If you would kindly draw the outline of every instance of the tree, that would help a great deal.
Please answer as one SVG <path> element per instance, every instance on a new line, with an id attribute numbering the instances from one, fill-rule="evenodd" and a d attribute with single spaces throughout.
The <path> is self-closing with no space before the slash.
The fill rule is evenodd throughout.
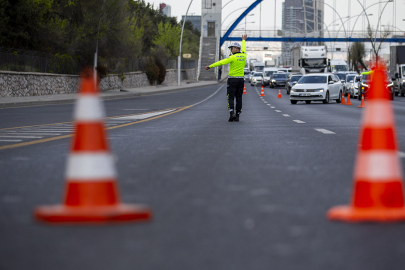
<path id="1" fill-rule="evenodd" d="M 388 30 L 390 29 L 384 29 L 384 31 L 382 32 L 380 31 L 379 35 L 380 41 L 378 42 L 377 43 L 376 39 L 378 35 L 376 30 L 375 32 L 370 25 L 368 25 L 367 30 L 367 37 L 370 41 L 374 54 L 374 55 L 378 57 L 379 53 L 382 48 L 383 41 L 391 35 L 391 31 Z"/>
<path id="2" fill-rule="evenodd" d="M 348 63 L 352 65 L 356 70 L 358 72 L 359 72 L 358 67 L 359 63 L 365 70 L 367 68 L 364 63 L 363 59 L 364 59 L 366 55 L 366 51 L 364 43 L 358 42 L 354 42 L 356 43 L 353 43 L 349 51 Z"/>

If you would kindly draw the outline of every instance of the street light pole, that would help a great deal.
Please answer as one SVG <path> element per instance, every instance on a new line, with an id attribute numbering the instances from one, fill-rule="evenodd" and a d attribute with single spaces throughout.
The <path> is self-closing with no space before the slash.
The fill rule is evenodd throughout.
<path id="1" fill-rule="evenodd" d="M 193 1 L 194 0 L 191 0 L 187 10 L 186 13 L 185 18 L 184 18 L 181 32 L 180 43 L 179 49 L 178 62 L 178 86 L 180 86 L 181 82 L 181 53 L 182 41 L 183 33 L 185 22 L 186 21 L 188 12 L 191 5 Z"/>

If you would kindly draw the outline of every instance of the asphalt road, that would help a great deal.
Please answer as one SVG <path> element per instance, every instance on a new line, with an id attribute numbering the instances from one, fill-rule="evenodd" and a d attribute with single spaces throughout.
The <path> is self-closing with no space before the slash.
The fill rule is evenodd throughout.
<path id="1" fill-rule="evenodd" d="M 278 89 L 265 88 L 265 97 L 259 98 L 260 89 L 246 84 L 247 94 L 243 96 L 244 104 L 240 122 L 228 123 L 225 85 L 136 98 L 106 101 L 108 134 L 119 174 L 119 184 L 122 202 L 147 204 L 152 209 L 154 217 L 151 222 L 96 226 L 51 226 L 35 222 L 32 217 L 34 206 L 60 203 L 63 195 L 65 165 L 70 142 L 72 104 L 0 109 L 0 269 L 177 269 L 277 269 L 343 269 L 350 270 L 405 269 L 405 224 L 350 224 L 328 221 L 325 217 L 326 211 L 332 206 L 349 203 L 351 193 L 353 167 L 358 145 L 358 134 L 362 111 L 359 100 L 352 100 L 353 106 L 346 106 L 332 102 L 326 105 L 321 103 L 291 105 L 282 88 L 283 99 L 277 99 Z M 397 132 L 400 148 L 405 150 L 405 98 L 397 97 L 393 103 L 397 124 Z"/>

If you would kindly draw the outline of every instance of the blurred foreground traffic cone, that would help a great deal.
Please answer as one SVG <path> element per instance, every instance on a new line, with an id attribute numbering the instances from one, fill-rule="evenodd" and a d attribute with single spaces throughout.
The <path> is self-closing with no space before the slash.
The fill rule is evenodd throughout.
<path id="1" fill-rule="evenodd" d="M 374 72 L 369 92 L 369 99 L 368 104 L 364 111 L 363 115 L 360 139 L 360 144 L 356 159 L 354 175 L 354 188 L 352 200 L 350 205 L 334 207 L 328 211 L 327 217 L 332 220 L 336 220 L 353 222 L 368 221 L 384 222 L 405 220 L 405 210 L 403 188 L 403 180 L 401 164 L 398 155 L 398 144 L 396 138 L 394 115 L 392 107 L 385 89 L 385 72 L 384 68 L 379 67 Z"/>
<path id="2" fill-rule="evenodd" d="M 261 88 L 261 92 L 260 96 L 265 96 L 263 86 L 263 84 Z"/>
<path id="3" fill-rule="evenodd" d="M 278 97 L 276 98 L 282 98 L 281 92 L 280 88 L 279 90 Z"/>
<path id="4" fill-rule="evenodd" d="M 362 97 L 360 106 L 357 107 L 361 108 L 365 107 L 364 94 Z"/>
<path id="5" fill-rule="evenodd" d="M 103 118 L 105 117 L 103 104 L 100 99 L 93 75 L 93 69 L 86 69 L 82 74 L 80 90 L 74 111 L 75 131 L 72 142 L 70 154 L 68 158 L 66 172 L 66 191 L 64 200 L 62 205 L 39 206 L 35 210 L 35 216 L 37 220 L 53 223 L 105 223 L 109 222 L 142 221 L 151 219 L 151 212 L 147 207 L 139 205 L 127 205 L 120 202 L 116 180 L 117 176 L 114 163 L 114 158 L 111 154 L 105 132 Z"/>
<path id="6" fill-rule="evenodd" d="M 246 86 L 244 84 L 244 87 L 243 94 L 247 94 L 246 90 Z"/>
<path id="7" fill-rule="evenodd" d="M 347 101 L 346 105 L 352 105 L 350 98 L 350 94 L 349 93 L 347 97 Z"/>
<path id="8" fill-rule="evenodd" d="M 341 104 L 344 105 L 345 105 L 345 96 L 343 92 L 342 97 Z"/>

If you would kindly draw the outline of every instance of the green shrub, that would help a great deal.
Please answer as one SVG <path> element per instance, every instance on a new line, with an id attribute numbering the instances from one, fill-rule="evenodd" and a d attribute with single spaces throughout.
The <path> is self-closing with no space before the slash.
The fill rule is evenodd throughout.
<path id="1" fill-rule="evenodd" d="M 151 85 L 155 84 L 155 83 L 159 77 L 159 68 L 150 58 L 145 64 L 143 69 Z"/>
<path id="2" fill-rule="evenodd" d="M 160 84 L 162 84 L 164 82 L 166 73 L 166 69 L 162 62 L 161 63 L 160 59 L 156 58 L 155 61 L 156 65 L 159 69 L 159 74 L 157 79 L 157 83 Z"/>

